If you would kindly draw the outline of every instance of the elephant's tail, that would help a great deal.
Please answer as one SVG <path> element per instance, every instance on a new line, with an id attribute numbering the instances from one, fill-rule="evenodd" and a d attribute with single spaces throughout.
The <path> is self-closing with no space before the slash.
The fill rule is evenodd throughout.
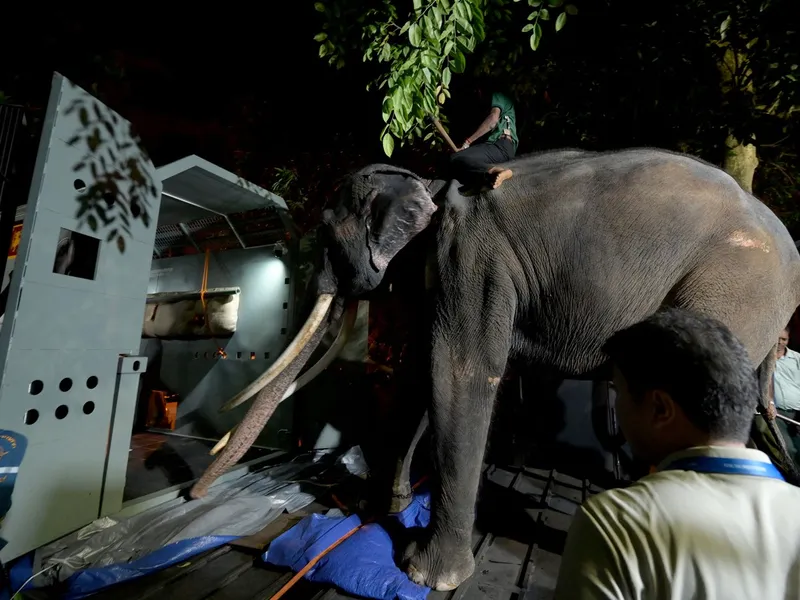
<path id="1" fill-rule="evenodd" d="M 759 402 L 757 419 L 764 419 L 770 436 L 773 440 L 761 439 L 763 449 L 768 453 L 789 482 L 800 487 L 800 474 L 793 458 L 789 453 L 782 435 L 777 425 L 777 419 L 768 417 L 768 406 L 773 396 L 773 377 L 777 360 L 777 346 L 774 346 L 767 355 L 757 370 L 759 389 Z"/>

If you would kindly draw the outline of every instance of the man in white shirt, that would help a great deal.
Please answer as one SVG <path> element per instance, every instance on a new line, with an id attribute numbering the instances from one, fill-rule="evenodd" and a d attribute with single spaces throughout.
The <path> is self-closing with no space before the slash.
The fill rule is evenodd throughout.
<path id="1" fill-rule="evenodd" d="M 774 403 L 778 414 L 797 421 L 800 410 L 800 354 L 788 348 L 789 332 L 788 328 L 782 331 L 779 337 L 777 351 L 778 358 L 775 369 L 774 380 Z M 784 437 L 790 455 L 797 460 L 798 434 L 798 428 L 782 419 L 778 419 L 778 427 Z"/>
<path id="2" fill-rule="evenodd" d="M 786 483 L 764 453 L 746 447 L 758 395 L 756 377 L 746 350 L 722 323 L 684 310 L 668 309 L 612 337 L 605 349 L 614 362 L 619 424 L 635 455 L 656 467 L 656 471 L 627 488 L 610 490 L 589 499 L 577 512 L 567 538 L 555 595 L 556 600 L 666 599 L 779 600 L 800 598 L 800 490 Z"/>

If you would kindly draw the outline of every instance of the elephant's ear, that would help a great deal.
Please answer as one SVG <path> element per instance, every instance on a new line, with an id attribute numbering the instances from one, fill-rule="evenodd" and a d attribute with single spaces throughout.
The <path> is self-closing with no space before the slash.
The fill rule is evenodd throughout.
<path id="1" fill-rule="evenodd" d="M 437 207 L 434 203 L 427 185 L 418 177 L 410 172 L 392 167 L 385 167 L 366 176 L 365 187 L 371 191 L 365 204 L 368 233 L 367 241 L 373 266 L 378 271 L 383 271 L 398 252 L 415 236 L 427 228 Z"/>

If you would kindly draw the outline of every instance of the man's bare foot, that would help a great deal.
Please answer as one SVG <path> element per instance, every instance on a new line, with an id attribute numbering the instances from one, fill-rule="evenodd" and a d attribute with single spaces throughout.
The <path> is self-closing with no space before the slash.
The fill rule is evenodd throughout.
<path id="1" fill-rule="evenodd" d="M 489 173 L 495 176 L 492 188 L 496 189 L 501 186 L 503 182 L 509 179 L 513 176 L 513 172 L 509 169 L 504 169 L 500 167 L 494 167 L 489 170 Z"/>

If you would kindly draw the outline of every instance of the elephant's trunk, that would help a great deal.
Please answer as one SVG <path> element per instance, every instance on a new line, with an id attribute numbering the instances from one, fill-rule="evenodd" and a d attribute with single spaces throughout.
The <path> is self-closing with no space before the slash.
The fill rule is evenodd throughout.
<path id="1" fill-rule="evenodd" d="M 276 364 L 280 361 L 285 366 L 281 371 L 271 368 L 259 378 L 259 382 L 266 380 L 259 388 L 254 402 L 226 446 L 191 489 L 190 496 L 195 499 L 204 497 L 215 480 L 224 473 L 243 456 L 254 442 L 282 399 L 288 387 L 292 384 L 310 356 L 318 346 L 330 324 L 340 319 L 343 311 L 343 298 L 321 293 L 307 322 Z"/>

